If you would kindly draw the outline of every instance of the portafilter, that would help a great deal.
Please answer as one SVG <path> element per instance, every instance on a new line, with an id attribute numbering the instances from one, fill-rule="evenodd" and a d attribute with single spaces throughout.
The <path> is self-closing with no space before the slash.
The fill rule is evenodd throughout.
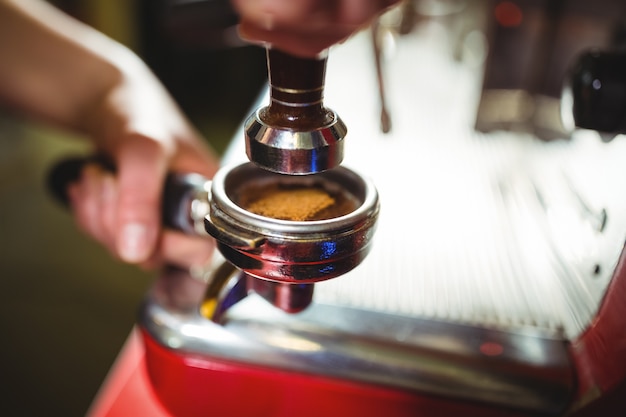
<path id="1" fill-rule="evenodd" d="M 163 197 L 163 222 L 166 227 L 195 235 L 210 235 L 216 239 L 219 251 L 227 261 L 249 276 L 249 289 L 262 295 L 279 308 L 291 312 L 301 311 L 312 300 L 313 283 L 342 275 L 359 265 L 369 251 L 376 226 L 379 210 L 378 194 L 372 182 L 349 168 L 340 167 L 314 175 L 304 176 L 292 176 L 280 174 L 263 169 L 250 162 L 221 167 L 211 181 L 197 174 L 169 174 L 166 179 Z M 68 158 L 54 167 L 49 176 L 49 186 L 56 197 L 67 204 L 65 192 L 68 184 L 79 179 L 85 163 L 95 163 L 113 169 L 112 165 L 100 157 L 84 158 Z M 291 208 L 284 214 L 283 207 Z"/>

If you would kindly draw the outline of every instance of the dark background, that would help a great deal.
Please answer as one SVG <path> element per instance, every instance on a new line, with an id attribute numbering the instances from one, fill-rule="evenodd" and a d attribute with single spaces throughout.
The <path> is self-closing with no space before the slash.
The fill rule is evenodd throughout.
<path id="1" fill-rule="evenodd" d="M 0 416 L 84 416 L 133 326 L 140 301 L 152 282 L 153 275 L 113 260 L 107 252 L 77 230 L 70 215 L 51 199 L 44 185 L 47 172 L 54 163 L 66 155 L 88 151 L 84 139 L 11 115 L 10 110 L 0 107 L 0 384 Z M 196 2 L 193 11 L 173 1 L 127 0 L 58 0 L 52 2 L 69 14 L 93 26 L 128 46 L 145 59 L 194 123 L 217 150 L 223 151 L 253 104 L 266 80 L 265 57 L 261 48 L 222 41 L 223 29 L 235 25 L 236 17 L 223 6 L 225 2 L 207 1 Z"/>

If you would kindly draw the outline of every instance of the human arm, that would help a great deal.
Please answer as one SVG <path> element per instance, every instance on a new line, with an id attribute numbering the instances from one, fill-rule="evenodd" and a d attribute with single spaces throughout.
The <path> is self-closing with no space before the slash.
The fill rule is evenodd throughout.
<path id="1" fill-rule="evenodd" d="M 160 225 L 161 188 L 167 171 L 197 172 L 211 178 L 218 166 L 218 159 L 185 117 L 164 88 L 141 60 L 127 48 L 66 15 L 43 1 L 33 0 L 0 0 L 0 102 L 24 115 L 82 134 L 93 142 L 95 151 L 110 156 L 118 169 L 115 176 L 94 167 L 86 169 L 80 182 L 70 187 L 69 193 L 76 219 L 81 228 L 125 261 L 149 267 L 167 263 L 189 266 L 206 262 L 212 250 L 212 240 L 184 237 L 174 232 L 164 232 Z"/>

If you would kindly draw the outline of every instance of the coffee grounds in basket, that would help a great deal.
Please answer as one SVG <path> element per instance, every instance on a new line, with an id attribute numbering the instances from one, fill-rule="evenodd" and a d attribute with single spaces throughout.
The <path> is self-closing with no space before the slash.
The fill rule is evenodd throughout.
<path id="1" fill-rule="evenodd" d="M 328 219 L 347 214 L 355 209 L 355 203 L 344 196 L 337 198 L 320 186 L 311 186 L 276 184 L 270 184 L 241 194 L 247 197 L 239 200 L 239 204 L 248 211 L 262 216 L 291 221 L 307 221 Z"/>

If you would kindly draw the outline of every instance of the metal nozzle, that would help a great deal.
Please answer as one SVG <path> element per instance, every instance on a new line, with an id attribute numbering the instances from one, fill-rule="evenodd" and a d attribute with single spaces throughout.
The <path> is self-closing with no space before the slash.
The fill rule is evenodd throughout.
<path id="1" fill-rule="evenodd" d="M 245 131 L 246 153 L 251 162 L 269 171 L 292 175 L 303 175 L 321 172 L 338 166 L 343 161 L 343 141 L 348 129 L 335 112 L 323 106 L 323 94 L 325 73 L 327 58 L 313 59 L 295 57 L 274 49 L 267 49 L 267 55 L 270 89 L 270 105 L 258 110 L 245 122 Z"/>

